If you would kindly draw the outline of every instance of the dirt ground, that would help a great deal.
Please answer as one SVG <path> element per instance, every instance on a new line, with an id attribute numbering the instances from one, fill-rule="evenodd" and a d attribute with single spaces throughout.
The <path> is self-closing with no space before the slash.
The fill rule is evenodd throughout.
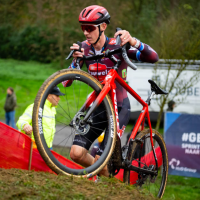
<path id="1" fill-rule="evenodd" d="M 125 200 L 134 199 L 138 200 L 143 199 L 154 199 L 154 198 L 133 186 L 128 186 L 120 182 L 116 179 L 112 178 L 103 178 L 98 182 L 91 181 L 83 178 L 76 178 L 72 176 L 65 176 L 50 174 L 48 173 L 31 171 L 15 169 L 0 169 L 0 199 L 4 200 L 11 199 L 51 199 L 55 200 L 70 199 L 79 199 L 77 200 L 86 199 L 116 199 L 127 199 Z"/>

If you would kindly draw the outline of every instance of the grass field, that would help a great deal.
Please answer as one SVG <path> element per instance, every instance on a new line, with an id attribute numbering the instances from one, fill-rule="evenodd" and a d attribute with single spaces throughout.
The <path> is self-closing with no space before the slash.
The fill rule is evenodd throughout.
<path id="1" fill-rule="evenodd" d="M 186 177 L 170 175 L 168 176 L 168 180 L 165 192 L 163 199 L 166 200 L 199 200 L 200 198 L 200 179 L 196 178 Z"/>
<path id="2" fill-rule="evenodd" d="M 52 174 L 41 172 L 37 172 L 24 170 L 14 169 L 0 169 L 0 199 L 4 200 L 17 199 L 25 200 L 32 199 L 50 199 L 54 200 L 71 199 L 78 200 L 95 199 L 106 199 L 113 200 L 117 199 L 136 200 L 151 200 L 155 199 L 144 191 L 134 186 L 128 186 L 115 179 L 111 179 L 103 177 L 101 179 L 98 183 L 84 179 L 75 178 L 66 176 L 59 176 Z M 178 176 L 169 176 L 168 182 L 164 196 L 163 195 L 163 200 L 200 200 L 200 179 L 182 177 Z"/>
<path id="3" fill-rule="evenodd" d="M 44 81 L 51 75 L 57 71 L 58 71 L 58 68 L 56 68 L 56 64 L 53 68 L 52 64 L 42 64 L 37 62 L 29 61 L 31 62 L 26 62 L 9 59 L 6 60 L 0 59 L 0 109 L 0 119 L 4 119 L 5 112 L 4 111 L 3 107 L 5 102 L 6 96 L 6 91 L 8 87 L 13 87 L 17 97 L 16 120 L 18 119 L 20 115 L 24 112 L 25 108 L 30 104 L 34 102 L 36 96 L 39 89 Z M 70 64 L 69 60 L 67 64 Z"/>
<path id="4" fill-rule="evenodd" d="M 85 180 L 80 180 L 66 179 L 66 177 L 52 175 L 52 174 L 30 172 L 18 170 L 0 170 L 0 199 L 66 199 L 89 199 L 152 199 L 151 197 L 145 196 L 140 196 L 141 192 L 136 190 L 131 186 L 126 187 L 122 184 L 108 180 L 107 181 L 95 186 L 94 182 L 88 182 Z M 0 59 L 0 119 L 4 119 L 4 112 L 3 108 L 6 96 L 6 90 L 9 86 L 13 87 L 16 93 L 17 97 L 16 120 L 23 112 L 26 107 L 34 101 L 37 92 L 44 81 L 52 74 L 58 70 L 51 65 L 53 64 L 43 64 L 35 62 L 26 62 L 9 59 L 6 60 Z M 169 176 L 165 194 L 163 199 L 192 200 L 196 200 L 200 199 L 200 179 L 175 176 Z M 128 124 L 126 131 L 129 132 L 133 126 Z M 92 194 L 94 197 L 90 198 Z"/>
<path id="5" fill-rule="evenodd" d="M 15 169 L 11 169 L 7 170 L 3 169 L 0 169 L 0 199 L 5 200 L 15 199 L 28 200 L 32 199 L 53 200 L 63 200 L 67 199 L 80 200 L 100 200 L 105 199 L 114 200 L 119 199 L 134 200 L 142 200 L 144 199 L 149 200 L 153 200 L 154 198 L 147 194 L 142 190 L 137 189 L 133 186 L 128 186 L 120 182 L 116 179 L 103 178 L 97 183 L 90 181 L 86 179 L 77 178 L 66 176 L 59 176 L 52 174 L 41 172 L 28 171 Z"/>
<path id="6" fill-rule="evenodd" d="M 5 102 L 6 96 L 6 89 L 9 87 L 13 87 L 17 97 L 16 120 L 23 113 L 25 109 L 29 104 L 33 103 L 38 90 L 44 81 L 50 75 L 57 71 L 57 70 L 53 68 L 50 64 L 42 64 L 35 62 L 27 62 L 12 60 L 13 59 L 4 60 L 0 59 L 0 114 L 0 119 L 4 119 L 4 112 L 3 107 Z"/>

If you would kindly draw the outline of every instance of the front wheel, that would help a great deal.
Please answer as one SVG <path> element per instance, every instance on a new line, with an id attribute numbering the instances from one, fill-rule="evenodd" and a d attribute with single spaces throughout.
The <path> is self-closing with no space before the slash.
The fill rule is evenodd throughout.
<path id="1" fill-rule="evenodd" d="M 99 94 L 103 86 L 93 77 L 84 71 L 78 70 L 65 69 L 55 73 L 46 80 L 41 87 L 35 99 L 33 111 L 33 129 L 35 141 L 38 149 L 42 157 L 46 163 L 54 172 L 69 175 L 91 177 L 99 173 L 108 162 L 115 146 L 116 136 L 116 128 L 115 115 L 110 97 L 107 95 L 99 106 L 84 124 L 83 120 L 93 103 L 84 104 L 87 100 L 91 93 Z M 92 158 L 91 152 L 94 145 L 97 141 L 97 139 L 104 131 L 104 150 L 99 159 L 92 166 L 85 167 L 76 161 L 72 160 L 71 151 L 72 146 L 75 147 L 81 147 L 81 151 L 88 149 L 88 157 Z M 55 86 L 58 86 L 60 90 L 64 95 L 59 97 L 59 101 L 56 107 L 53 107 L 50 103 L 49 95 Z M 70 80 L 70 87 L 63 87 L 62 82 L 66 80 Z"/>
<path id="2" fill-rule="evenodd" d="M 138 173 L 127 170 L 124 171 L 124 182 L 126 183 L 130 183 L 134 184 L 134 183 L 155 196 L 155 197 L 162 198 L 162 197 L 164 193 L 167 181 L 168 171 L 168 157 L 166 148 L 165 143 L 162 137 L 156 130 L 152 130 L 153 140 L 155 150 L 155 154 L 157 159 L 158 165 L 158 169 L 156 166 L 155 158 L 153 153 L 151 144 L 150 139 L 150 131 L 151 130 L 147 129 L 140 132 L 135 139 L 136 142 L 134 142 L 132 150 L 130 157 L 132 161 L 132 165 L 142 168 L 157 172 L 157 174 L 155 175 L 151 175 L 140 172 Z M 132 177 L 136 177 L 136 179 L 134 178 Z"/>

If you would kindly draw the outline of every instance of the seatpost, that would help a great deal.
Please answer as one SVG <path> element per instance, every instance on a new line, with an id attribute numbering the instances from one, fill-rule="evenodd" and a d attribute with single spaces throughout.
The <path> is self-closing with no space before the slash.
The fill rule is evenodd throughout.
<path id="1" fill-rule="evenodd" d="M 147 104 L 150 105 L 152 97 L 156 94 L 155 93 L 154 91 L 151 91 L 151 93 L 148 97 L 146 101 Z"/>

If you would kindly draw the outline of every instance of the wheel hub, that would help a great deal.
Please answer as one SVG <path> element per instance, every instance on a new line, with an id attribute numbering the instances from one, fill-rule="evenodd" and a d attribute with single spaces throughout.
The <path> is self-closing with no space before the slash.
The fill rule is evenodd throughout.
<path id="1" fill-rule="evenodd" d="M 84 122 L 83 120 L 85 116 L 85 113 L 81 112 L 80 112 L 76 114 L 73 120 L 73 126 L 76 131 L 80 134 L 83 135 L 87 134 L 90 129 L 90 125 L 92 122 L 91 116 L 87 121 L 88 122 Z"/>

